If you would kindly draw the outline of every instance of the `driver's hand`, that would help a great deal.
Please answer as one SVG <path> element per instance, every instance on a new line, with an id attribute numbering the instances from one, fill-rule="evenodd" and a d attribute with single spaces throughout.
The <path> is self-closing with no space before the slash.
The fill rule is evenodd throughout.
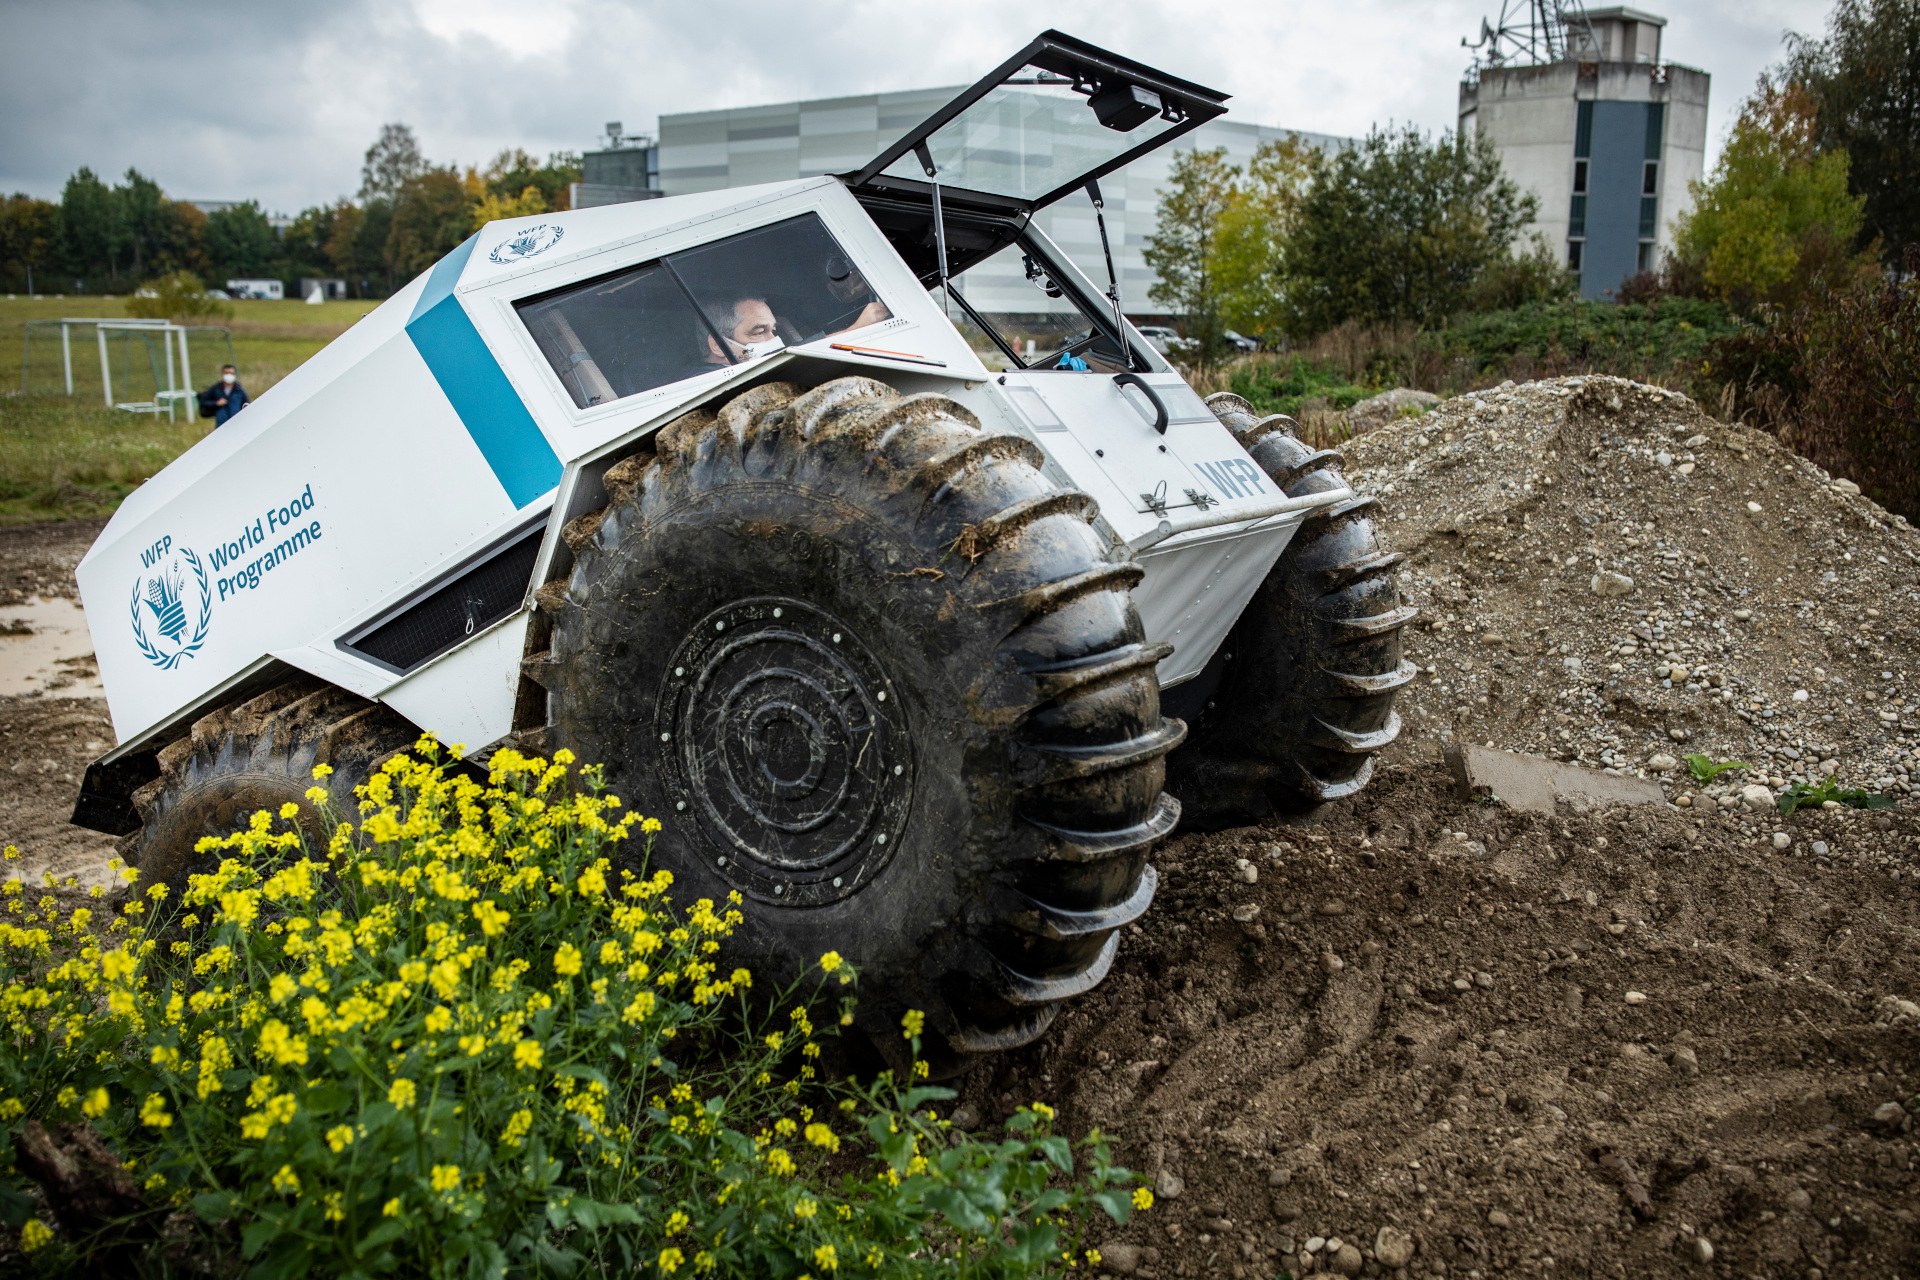
<path id="1" fill-rule="evenodd" d="M 868 303 L 848 327 L 852 329 L 862 328 L 891 318 L 891 311 L 884 303 L 876 299 Z"/>

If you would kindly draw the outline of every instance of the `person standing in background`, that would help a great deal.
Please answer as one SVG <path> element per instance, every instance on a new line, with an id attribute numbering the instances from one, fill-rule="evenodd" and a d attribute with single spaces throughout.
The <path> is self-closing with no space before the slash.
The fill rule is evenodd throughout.
<path id="1" fill-rule="evenodd" d="M 221 379 L 199 394 L 201 417 L 214 417 L 216 428 L 224 424 L 249 403 L 249 395 L 238 382 L 236 367 L 230 364 L 223 366 Z"/>

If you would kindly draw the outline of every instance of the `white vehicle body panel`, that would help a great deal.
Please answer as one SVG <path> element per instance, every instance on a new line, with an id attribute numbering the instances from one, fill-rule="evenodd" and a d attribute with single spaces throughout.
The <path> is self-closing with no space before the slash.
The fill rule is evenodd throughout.
<path id="1" fill-rule="evenodd" d="M 852 195 L 831 177 L 493 222 L 128 497 L 82 562 L 77 575 L 122 755 L 176 728 L 274 659 L 388 705 L 444 740 L 477 751 L 509 734 L 528 618 L 526 606 L 406 673 L 344 648 L 341 639 L 421 595 L 512 531 L 547 521 L 535 583 L 557 552 L 559 525 L 599 501 L 599 464 L 693 406 L 791 363 L 817 374 L 827 361 L 913 391 L 938 390 L 962 400 L 989 430 L 1020 434 L 1041 446 L 1054 479 L 1092 494 L 1120 556 L 1140 547 L 1147 578 L 1135 593 L 1150 639 L 1176 643 L 1161 680 L 1177 684 L 1203 667 L 1307 512 L 1272 513 L 1276 490 L 1201 401 L 1156 354 L 1141 374 L 1170 411 L 1164 435 L 1144 394 L 1096 373 L 1045 370 L 991 375 Z M 893 314 L 884 322 L 586 408 L 578 408 L 514 309 L 515 302 L 804 213 L 816 213 Z M 1169 533 L 1198 512 L 1208 528 Z M 835 347 L 878 347 L 890 357 Z"/>

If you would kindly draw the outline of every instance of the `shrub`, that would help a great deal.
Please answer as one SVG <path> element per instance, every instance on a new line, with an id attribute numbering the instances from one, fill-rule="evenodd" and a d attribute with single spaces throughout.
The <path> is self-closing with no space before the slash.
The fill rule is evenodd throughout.
<path id="1" fill-rule="evenodd" d="M 176 894 L 155 884 L 118 914 L 7 883 L 0 918 L 0 1120 L 22 1155 L 0 1183 L 0 1213 L 46 1269 L 298 1275 L 701 1274 L 771 1276 L 1026 1276 L 1085 1260 L 1082 1222 L 1095 1205 L 1119 1222 L 1152 1200 L 1093 1133 L 1076 1154 L 1040 1103 L 1016 1111 L 999 1141 L 969 1138 L 935 1115 L 948 1090 L 884 1075 L 864 1085 L 818 1079 L 823 1021 L 850 1022 L 851 970 L 831 953 L 802 985 L 770 993 L 720 957 L 739 902 L 672 904 L 670 875 L 616 864 L 629 845 L 658 826 L 622 809 L 595 771 L 499 751 L 484 786 L 421 742 L 418 757 L 396 756 L 362 790 L 360 829 L 340 823 L 323 853 L 304 847 L 293 804 L 201 849 L 219 862 Z M 48 1174 L 50 1150 L 89 1174 L 89 1186 Z M 903 1029 L 917 1058 L 920 1015 L 909 1012 Z"/>
<path id="2" fill-rule="evenodd" d="M 1477 312 L 1514 308 L 1532 303 L 1546 303 L 1577 297 L 1579 285 L 1578 279 L 1544 237 L 1536 233 L 1525 251 L 1500 258 L 1489 264 L 1467 292 L 1466 311 Z"/>
<path id="3" fill-rule="evenodd" d="M 128 316 L 170 320 L 180 324 L 211 317 L 229 318 L 233 313 L 230 304 L 209 296 L 205 284 L 191 271 L 179 270 L 149 281 L 125 301 Z"/>
<path id="4" fill-rule="evenodd" d="M 1920 247 L 1908 249 L 1905 279 L 1892 275 L 1856 283 L 1809 300 L 1790 321 L 1786 339 L 1797 348 L 1805 389 L 1781 434 L 1785 442 L 1834 473 L 1851 478 L 1883 505 L 1912 519 L 1920 519 L 1920 276 Z"/>
<path id="5" fill-rule="evenodd" d="M 1308 403 L 1317 401 L 1335 410 L 1345 410 L 1378 390 L 1353 383 L 1330 363 L 1294 354 L 1270 357 L 1256 357 L 1234 367 L 1229 376 L 1229 388 L 1263 413 L 1283 413 L 1297 416 Z"/>

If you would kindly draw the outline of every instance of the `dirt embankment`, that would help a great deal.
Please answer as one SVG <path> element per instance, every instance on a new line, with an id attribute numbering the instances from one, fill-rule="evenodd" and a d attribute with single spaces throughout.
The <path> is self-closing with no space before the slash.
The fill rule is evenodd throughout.
<path id="1" fill-rule="evenodd" d="M 1381 495 L 1406 594 L 1425 611 L 1409 650 L 1426 674 L 1403 695 L 1407 731 L 1368 790 L 1307 825 L 1176 837 L 1160 856 L 1161 898 L 1126 940 L 1108 983 L 1062 1015 L 1049 1039 L 966 1080 L 962 1115 L 988 1121 L 1033 1097 L 1054 1101 L 1070 1131 L 1102 1125 L 1161 1188 L 1157 1209 L 1103 1242 L 1105 1274 L 1163 1278 L 1301 1275 L 1885 1277 L 1920 1273 L 1920 758 L 1920 536 L 1758 433 L 1713 422 L 1682 398 L 1614 379 L 1569 379 L 1485 392 L 1370 432 L 1348 448 L 1356 483 Z M 0 700 L 1 838 L 66 868 L 102 864 L 109 841 L 62 827 L 81 766 L 108 735 L 103 704 L 51 692 Z M 1452 736 L 1660 778 L 1674 805 L 1544 816 L 1458 801 L 1446 786 L 1439 748 Z M 0 532 L 0 586 L 13 602 L 59 589 L 94 529 Z M 1900 798 L 1889 812 L 1742 808 L 1738 790 L 1829 775 Z M 1696 788 L 1677 759 L 1694 751 L 1755 766 Z"/>
<path id="2" fill-rule="evenodd" d="M 1051 1039 L 968 1082 L 967 1115 L 991 1118 L 1029 1097 L 1054 1098 L 1073 1129 L 1104 1126 L 1162 1188 L 1161 1206 L 1107 1243 L 1107 1272 L 1148 1277 L 1300 1274 L 1861 1277 L 1920 1274 L 1920 798 L 1919 535 L 1759 433 L 1715 422 L 1682 397 L 1614 379 L 1567 379 L 1465 396 L 1363 436 L 1346 449 L 1356 484 L 1380 495 L 1405 594 L 1424 611 L 1408 647 L 1425 675 L 1402 696 L 1407 731 L 1368 790 L 1307 826 L 1176 837 L 1159 858 L 1163 889 L 1102 989 L 1060 1018 Z M 1456 799 L 1439 754 L 1453 736 L 1659 778 L 1674 805 L 1541 816 Z M 1900 798 L 1889 812 L 1741 807 L 1742 786 L 1779 788 L 1829 775 Z M 1754 765 L 1697 788 L 1679 761 L 1689 751 Z"/>

